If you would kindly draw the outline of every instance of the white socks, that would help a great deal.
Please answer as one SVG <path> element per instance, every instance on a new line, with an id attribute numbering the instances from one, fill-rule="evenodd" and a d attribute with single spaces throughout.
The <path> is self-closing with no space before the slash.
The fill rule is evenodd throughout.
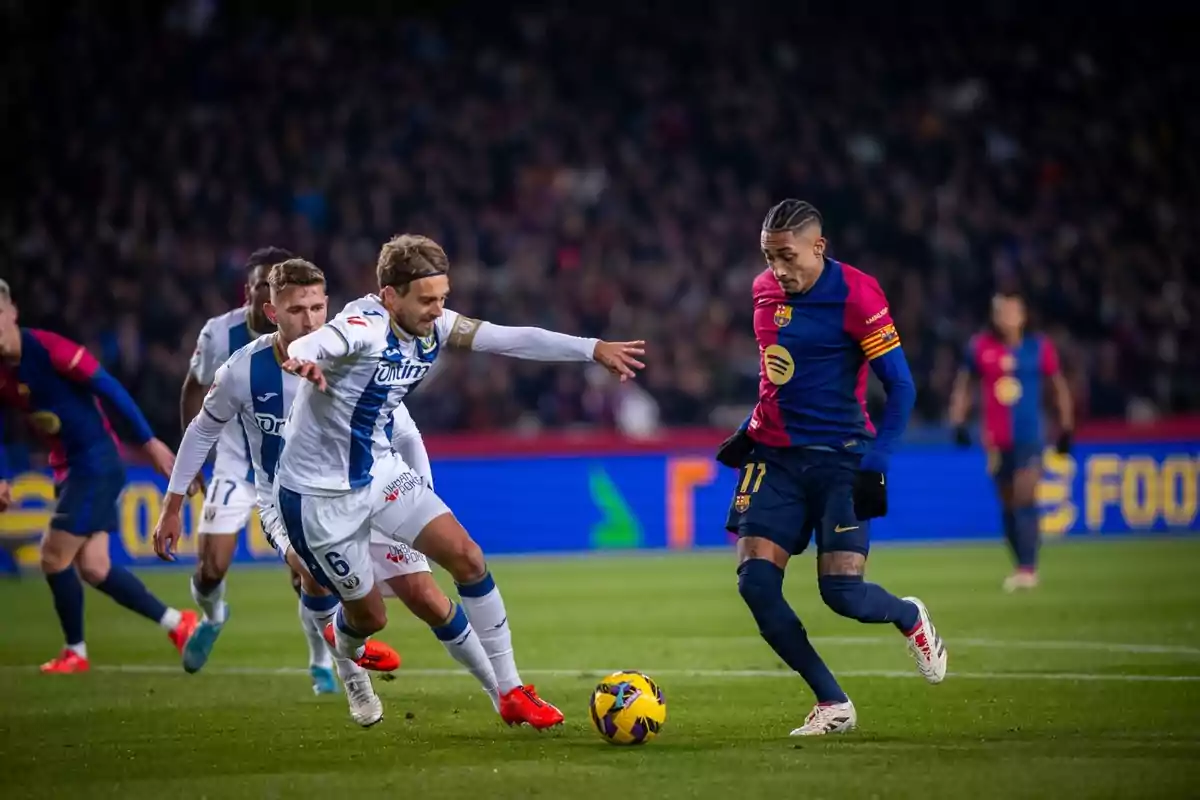
<path id="1" fill-rule="evenodd" d="M 491 663 L 500 693 L 505 694 L 522 684 L 515 662 L 513 651 L 511 633 L 508 623 L 506 610 L 501 596 L 489 571 L 480 581 L 467 585 L 458 585 L 462 608 L 479 639 Z"/>
<path id="2" fill-rule="evenodd" d="M 462 605 L 456 605 L 450 619 L 442 625 L 430 628 L 453 659 L 465 667 L 477 680 L 492 701 L 495 708 L 499 709 L 499 687 L 496 675 L 491 662 L 480 638 L 471 625 L 467 618 Z"/>
<path id="3" fill-rule="evenodd" d="M 299 614 L 302 630 L 305 635 L 309 650 L 309 664 L 314 667 L 331 668 L 332 656 L 323 635 L 324 627 L 331 621 L 339 605 L 337 598 L 331 595 L 326 597 L 317 597 L 302 595 L 299 604 Z M 331 606 L 329 600 L 333 601 Z"/>
<path id="4" fill-rule="evenodd" d="M 161 627 L 169 632 L 174 630 L 180 623 L 182 619 L 181 612 L 174 608 L 168 607 L 163 614 L 159 621 L 160 628 Z"/>
<path id="5" fill-rule="evenodd" d="M 203 612 L 205 620 L 215 624 L 224 624 L 226 617 L 227 608 L 224 598 L 226 585 L 224 579 L 207 595 L 201 593 L 196 584 L 195 575 L 190 583 L 191 593 L 194 600 Z M 175 623 L 167 629 L 172 629 L 179 623 L 177 618 Z M 164 627 L 168 627 L 164 621 Z"/>

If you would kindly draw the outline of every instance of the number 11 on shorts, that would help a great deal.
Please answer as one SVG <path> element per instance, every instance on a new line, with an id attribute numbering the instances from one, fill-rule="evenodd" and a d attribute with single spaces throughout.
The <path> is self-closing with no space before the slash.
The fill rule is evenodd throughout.
<path id="1" fill-rule="evenodd" d="M 743 476 L 738 491 L 742 494 L 751 494 L 756 493 L 760 488 L 766 473 L 766 464 L 762 462 L 752 463 L 746 464 L 743 468 Z"/>

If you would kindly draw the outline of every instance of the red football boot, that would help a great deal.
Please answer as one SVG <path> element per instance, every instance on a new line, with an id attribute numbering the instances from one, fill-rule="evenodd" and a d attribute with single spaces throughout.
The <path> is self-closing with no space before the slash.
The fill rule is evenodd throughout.
<path id="1" fill-rule="evenodd" d="M 185 644 L 195 629 L 199 622 L 199 618 L 196 612 L 192 610 L 185 610 L 181 612 L 181 618 L 179 624 L 168 633 L 168 637 L 179 652 L 182 655 Z"/>
<path id="2" fill-rule="evenodd" d="M 359 666 L 367 670 L 383 672 L 393 672 L 401 666 L 401 658 L 398 652 L 386 644 L 369 638 L 364 644 L 364 650 L 361 656 L 353 661 Z M 329 623 L 325 628 L 323 634 L 326 641 L 336 654 L 336 642 L 333 624 Z"/>
<path id="3" fill-rule="evenodd" d="M 500 714 L 505 723 L 512 725 L 528 724 L 539 730 L 549 728 L 562 723 L 565 718 L 560 710 L 540 698 L 533 685 L 517 686 L 500 697 Z"/>
<path id="4" fill-rule="evenodd" d="M 47 674 L 67 674 L 87 672 L 91 668 L 88 659 L 80 656 L 69 648 L 64 648 L 57 657 L 41 665 L 40 672 Z"/>

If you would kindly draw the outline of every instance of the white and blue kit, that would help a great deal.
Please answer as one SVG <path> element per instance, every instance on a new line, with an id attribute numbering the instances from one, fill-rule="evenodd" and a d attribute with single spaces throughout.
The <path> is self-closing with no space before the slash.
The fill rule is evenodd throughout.
<path id="1" fill-rule="evenodd" d="M 198 532 L 205 534 L 235 534 L 246 526 L 255 503 L 254 476 L 248 449 L 247 435 L 241 421 L 234 421 L 225 427 L 217 442 L 213 473 L 203 507 Z M 189 366 L 193 378 L 202 386 L 211 386 L 218 370 L 232 354 L 260 336 L 249 327 L 248 308 L 244 306 L 207 320 L 200 333 Z"/>
<path id="2" fill-rule="evenodd" d="M 265 535 L 283 558 L 291 546 L 275 508 L 273 483 L 283 445 L 287 418 L 294 398 L 303 380 L 282 370 L 281 363 L 284 357 L 277 345 L 277 335 L 271 334 L 257 339 L 237 351 L 217 370 L 201 411 L 185 434 L 171 479 L 170 492 L 183 493 L 215 439 L 236 425 L 244 432 L 252 463 L 256 501 Z M 376 578 L 381 581 L 400 575 L 430 571 L 424 555 L 380 535 L 373 535 L 369 550 Z M 429 481 L 429 465 L 420 436 L 406 409 L 401 405 L 394 411 L 396 442 L 425 472 L 419 473 L 418 480 Z"/>
<path id="3" fill-rule="evenodd" d="M 450 510 L 393 448 L 393 415 L 400 403 L 433 371 L 442 348 L 453 346 L 541 361 L 591 361 L 598 341 L 532 328 L 513 328 L 488 324 L 445 309 L 428 337 L 412 337 L 397 327 L 376 295 L 368 295 L 347 305 L 342 312 L 320 329 L 290 344 L 289 357 L 320 363 L 328 387 L 324 393 L 308 381 L 300 386 L 287 423 L 287 434 L 276 477 L 276 503 L 289 539 L 314 576 L 346 600 L 364 597 L 374 585 L 368 546 L 372 529 L 410 546 L 430 521 Z"/>

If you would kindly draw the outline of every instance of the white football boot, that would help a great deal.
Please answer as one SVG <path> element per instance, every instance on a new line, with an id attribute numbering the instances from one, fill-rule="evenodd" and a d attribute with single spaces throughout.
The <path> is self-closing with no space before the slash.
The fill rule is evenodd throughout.
<path id="1" fill-rule="evenodd" d="M 919 623 L 907 636 L 908 648 L 916 663 L 918 670 L 929 684 L 938 684 L 944 680 L 947 670 L 947 654 L 946 649 L 932 622 L 928 611 L 922 601 L 915 597 L 904 597 L 903 600 L 913 603 L 917 607 L 919 614 Z"/>
<path id="2" fill-rule="evenodd" d="M 852 702 L 848 700 L 843 703 L 819 704 L 814 707 L 801 727 L 791 731 L 791 736 L 816 736 L 837 733 L 849 732 L 855 729 L 857 722 L 857 716 L 855 708 Z"/>
<path id="3" fill-rule="evenodd" d="M 370 677 L 367 671 L 347 661 L 353 671 L 343 669 L 339 662 L 339 672 L 342 676 L 349 707 L 350 715 L 354 722 L 363 727 L 369 727 L 381 721 L 383 717 L 383 704 L 373 688 Z"/>

